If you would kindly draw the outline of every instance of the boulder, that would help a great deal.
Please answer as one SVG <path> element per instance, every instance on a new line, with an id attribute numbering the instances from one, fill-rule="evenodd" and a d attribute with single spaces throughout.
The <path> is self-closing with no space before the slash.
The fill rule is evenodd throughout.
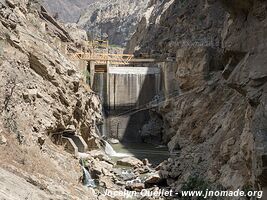
<path id="1" fill-rule="evenodd" d="M 145 180 L 145 184 L 150 184 L 154 185 L 159 183 L 161 180 L 161 178 L 158 173 L 154 173 L 156 174 L 152 174 Z"/>
<path id="2" fill-rule="evenodd" d="M 128 190 L 135 191 L 139 192 L 145 188 L 145 187 L 144 183 L 134 183 L 128 186 L 126 186 L 127 191 Z"/>
<path id="3" fill-rule="evenodd" d="M 115 186 L 113 182 L 110 178 L 111 177 L 101 177 L 100 182 L 99 180 L 100 184 L 101 185 L 108 189 L 113 189 Z"/>
<path id="4" fill-rule="evenodd" d="M 104 161 L 108 163 L 113 165 L 113 164 L 111 160 L 106 154 L 99 150 L 93 150 L 91 151 L 90 151 L 88 155 L 96 159 L 97 157 L 100 161 Z"/>
<path id="5" fill-rule="evenodd" d="M 145 167 L 138 168 L 137 167 L 134 171 L 135 174 L 143 174 L 148 173 L 152 171 L 149 167 L 150 166 L 143 166 Z"/>
<path id="6" fill-rule="evenodd" d="M 119 165 L 129 167 L 139 167 L 143 166 L 143 162 L 136 158 L 132 157 L 125 157 L 127 158 L 123 158 L 117 161 L 117 165 Z"/>
<path id="7" fill-rule="evenodd" d="M 91 169 L 92 177 L 98 179 L 101 177 L 99 176 L 106 176 L 104 175 L 108 176 L 112 174 L 110 172 L 113 166 L 113 165 L 110 164 L 104 161 L 100 161 L 96 159 L 93 163 L 90 169 Z"/>

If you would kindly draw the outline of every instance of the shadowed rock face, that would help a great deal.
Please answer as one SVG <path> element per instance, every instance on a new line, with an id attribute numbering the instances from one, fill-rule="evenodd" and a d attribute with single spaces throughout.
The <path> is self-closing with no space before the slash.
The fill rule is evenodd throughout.
<path id="1" fill-rule="evenodd" d="M 267 92 L 266 59 L 266 20 L 267 16 L 266 11 L 267 3 L 263 1 L 224 1 L 198 1 L 166 0 L 164 1 L 155 1 L 150 5 L 151 11 L 143 17 L 135 33 L 127 45 L 127 52 L 149 53 L 153 56 L 168 57 L 175 57 L 177 64 L 176 77 L 182 90 L 185 94 L 160 108 L 164 121 L 164 130 L 163 137 L 171 150 L 178 146 L 182 149 L 179 158 L 170 159 L 161 167 L 161 174 L 173 188 L 179 190 L 182 183 L 187 181 L 189 176 L 197 174 L 213 182 L 218 183 L 229 189 L 240 188 L 250 186 L 257 188 L 259 182 L 262 187 L 266 187 L 267 121 L 266 116 Z"/>
<path id="2" fill-rule="evenodd" d="M 223 45 L 226 50 L 237 52 L 243 52 L 244 56 L 236 66 L 227 80 L 228 85 L 236 90 L 246 98 L 255 111 L 253 117 L 251 130 L 253 134 L 255 143 L 254 142 L 255 147 L 252 151 L 253 155 L 253 173 L 259 181 L 262 186 L 266 187 L 267 174 L 266 170 L 267 162 L 266 164 L 267 146 L 267 118 L 266 116 L 267 112 L 266 108 L 267 102 L 267 60 L 266 55 L 267 51 L 266 38 L 266 21 L 267 15 L 266 11 L 267 5 L 266 1 L 245 1 L 246 3 L 250 2 L 250 6 L 246 13 L 238 13 L 239 8 L 235 4 L 227 10 L 230 14 L 226 20 L 223 37 L 224 35 Z M 236 14 L 232 14 L 234 10 Z"/>
<path id="3" fill-rule="evenodd" d="M 177 48 L 185 47 L 211 46 L 216 48 L 220 43 L 220 29 L 223 25 L 224 13 L 218 2 L 193 1 L 193 0 L 186 1 L 174 0 L 157 0 L 150 4 L 140 23 L 137 28 L 137 30 L 127 45 L 126 52 L 132 52 L 136 50 L 142 53 L 147 53 L 159 56 L 175 56 Z"/>
<path id="4" fill-rule="evenodd" d="M 87 8 L 90 4 L 95 2 L 96 0 L 50 0 L 43 0 L 42 3 L 45 7 L 50 13 L 50 14 L 54 16 L 58 15 L 58 19 L 64 22 L 73 23 L 77 22 L 85 8 Z"/>
<path id="5" fill-rule="evenodd" d="M 221 0 L 221 1 L 223 4 L 228 10 L 229 11 L 233 14 L 237 14 L 241 12 L 246 13 L 248 13 L 251 8 L 252 8 L 253 4 L 253 0 Z"/>

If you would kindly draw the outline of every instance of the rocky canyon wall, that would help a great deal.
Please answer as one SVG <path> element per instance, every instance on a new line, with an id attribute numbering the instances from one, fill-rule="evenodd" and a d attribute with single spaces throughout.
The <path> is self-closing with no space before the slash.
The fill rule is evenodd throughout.
<path id="1" fill-rule="evenodd" d="M 97 0 L 56 0 L 58 1 L 50 0 L 42 0 L 42 5 L 48 10 L 51 15 L 57 17 L 58 19 L 59 20 L 65 23 L 76 23 L 79 19 L 85 8 L 86 8 L 90 5 L 96 1 Z"/>
<path id="2" fill-rule="evenodd" d="M 0 132 L 1 136 L 0 149 L 0 167 L 9 171 L 32 184 L 35 189 L 28 192 L 36 194 L 35 199 L 61 199 L 66 198 L 70 199 L 85 198 L 91 193 L 79 188 L 78 182 L 80 170 L 79 163 L 71 155 L 64 152 L 63 147 L 59 147 L 51 142 L 50 135 L 59 133 L 68 129 L 73 129 L 80 135 L 84 137 L 89 146 L 95 145 L 95 124 L 102 120 L 100 102 L 96 94 L 92 92 L 90 88 L 83 83 L 81 74 L 77 65 L 69 60 L 64 51 L 64 43 L 73 40 L 68 32 L 51 17 L 39 4 L 34 1 L 0 0 L 0 7 L 0 106 Z M 13 198 L 17 198 L 18 193 L 22 199 L 24 194 L 18 185 L 14 186 L 10 181 L 4 186 L 12 189 Z M 21 185 L 26 184 L 22 180 Z"/>
<path id="3" fill-rule="evenodd" d="M 225 6 L 228 13 L 225 23 L 223 34 L 222 33 L 223 41 L 222 45 L 224 49 L 232 54 L 224 71 L 228 86 L 234 89 L 244 96 L 252 108 L 253 112 L 251 124 L 251 130 L 254 140 L 252 163 L 253 174 L 260 185 L 266 188 L 267 184 L 266 158 L 267 148 L 267 139 L 266 141 L 267 127 L 266 109 L 267 101 L 266 95 L 267 87 L 267 62 L 266 55 L 267 51 L 266 38 L 267 29 L 266 28 L 266 21 L 267 15 L 266 10 L 267 6 L 266 2 L 260 1 L 240 1 L 236 0 L 233 5 L 226 1 L 221 1 Z M 235 60 L 240 54 L 243 55 L 242 59 L 236 65 Z"/>
<path id="4" fill-rule="evenodd" d="M 175 75 L 182 93 L 179 97 L 171 99 L 158 109 L 164 120 L 163 140 L 173 152 L 180 151 L 179 155 L 170 159 L 161 165 L 161 174 L 173 188 L 177 191 L 195 177 L 203 178 L 213 186 L 229 189 L 266 187 L 266 136 L 266 68 L 266 27 L 266 3 L 262 1 L 212 1 L 206 0 L 198 1 L 167 0 L 163 1 L 151 1 L 148 11 L 143 17 L 127 47 L 126 51 L 132 53 L 148 54 L 153 57 L 162 59 L 175 58 L 177 67 Z"/>
<path id="5" fill-rule="evenodd" d="M 82 15 L 78 22 L 78 25 L 88 31 L 90 36 L 95 39 L 99 39 L 103 38 L 109 40 L 110 44 L 121 46 L 125 46 L 127 42 L 134 32 L 136 27 L 148 4 L 148 0 L 142 0 L 138 1 L 132 0 L 116 0 L 102 1 L 102 0 L 96 2 L 87 8 Z"/>

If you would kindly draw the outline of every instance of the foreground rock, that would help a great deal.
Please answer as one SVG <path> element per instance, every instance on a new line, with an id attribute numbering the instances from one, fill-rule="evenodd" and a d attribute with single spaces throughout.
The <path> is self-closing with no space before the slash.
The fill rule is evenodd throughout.
<path id="1" fill-rule="evenodd" d="M 50 196 L 44 192 L 44 191 L 28 182 L 24 179 L 14 174 L 0 168 L 0 198 L 3 199 L 26 199 L 30 196 L 28 195 L 31 194 L 31 198 L 38 200 L 47 200 L 53 197 L 51 196 Z"/>
<path id="2" fill-rule="evenodd" d="M 126 189 L 129 190 L 134 191 L 141 192 L 145 187 L 144 183 L 134 183 L 128 186 L 126 186 Z"/>
<path id="3" fill-rule="evenodd" d="M 129 167 L 137 167 L 135 168 L 141 167 L 143 166 L 143 162 L 140 160 L 134 157 L 125 157 L 127 158 L 123 158 L 117 161 L 117 165 L 119 165 Z"/>
<path id="4" fill-rule="evenodd" d="M 0 3 L 2 7 L 0 18 L 0 33 L 1 41 L 0 62 L 1 68 L 0 75 L 1 79 L 0 86 L 0 92 L 3 94 L 0 99 L 2 112 L 3 122 L 8 129 L 12 132 L 16 132 L 20 140 L 27 140 L 28 138 L 42 136 L 42 134 L 56 134 L 68 129 L 71 126 L 83 137 L 90 147 L 92 147 L 89 140 L 95 135 L 95 131 L 94 127 L 97 121 L 101 121 L 101 105 L 98 97 L 84 86 L 79 68 L 76 64 L 70 61 L 63 50 L 64 45 L 64 41 L 72 40 L 66 30 L 57 23 L 37 4 L 29 2 L 29 9 L 22 12 L 17 11 L 21 9 L 25 9 L 26 3 L 14 1 L 16 6 L 10 7 L 4 3 Z M 15 17 L 17 21 L 14 31 L 9 31 Z M 4 19 L 8 13 L 12 13 L 13 18 Z M 41 40 L 39 36 L 43 36 L 45 39 Z M 42 29 L 45 25 L 48 29 Z M 35 24 L 31 23 L 35 20 Z"/>
<path id="5" fill-rule="evenodd" d="M 6 145 L 0 145 L 0 164 L 4 169 L 17 175 L 43 190 L 52 199 L 85 199 L 93 194 L 80 186 L 78 180 L 82 173 L 79 163 L 71 154 L 65 152 L 63 147 L 56 146 L 60 141 L 60 134 L 71 129 L 84 138 L 90 148 L 97 148 L 97 145 L 93 146 L 91 140 L 97 141 L 94 125 L 102 120 L 100 102 L 98 98 L 83 81 L 83 76 L 77 63 L 71 61 L 65 54 L 65 44 L 73 40 L 65 28 L 52 18 L 35 0 L 8 0 L 0 0 L 0 94 L 0 130 L 4 131 L 7 142 L 2 137 L 0 142 Z M 18 188 L 10 183 L 11 192 L 5 191 L 5 196 L 19 194 L 19 189 L 22 195 L 29 187 L 15 177 Z M 13 197 L 16 199 L 35 198 L 34 188 L 30 188 L 28 194 L 25 198 Z M 0 179 L 0 184 L 7 184 L 4 179 Z M 24 189 L 19 182 L 25 185 Z"/>
<path id="6" fill-rule="evenodd" d="M 149 177 L 145 180 L 145 184 L 148 185 L 154 185 L 158 184 L 161 180 L 161 178 L 158 173 L 153 173 L 155 174 L 149 174 Z"/>

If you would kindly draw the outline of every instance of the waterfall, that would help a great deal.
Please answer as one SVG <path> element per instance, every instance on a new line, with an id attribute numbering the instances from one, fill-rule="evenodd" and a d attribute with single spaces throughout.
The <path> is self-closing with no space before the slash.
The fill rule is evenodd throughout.
<path id="1" fill-rule="evenodd" d="M 111 156 L 115 156 L 117 153 L 107 141 L 105 141 L 105 150 L 106 154 L 110 155 Z"/>
<path id="2" fill-rule="evenodd" d="M 117 153 L 110 144 L 106 141 L 105 142 L 105 153 L 109 155 L 109 156 L 116 157 L 129 157 L 129 154 L 121 153 Z"/>
<path id="3" fill-rule="evenodd" d="M 87 169 L 83 166 L 82 165 L 83 175 L 83 185 L 89 187 L 96 187 L 96 185 L 93 179 L 92 179 L 90 174 Z"/>

